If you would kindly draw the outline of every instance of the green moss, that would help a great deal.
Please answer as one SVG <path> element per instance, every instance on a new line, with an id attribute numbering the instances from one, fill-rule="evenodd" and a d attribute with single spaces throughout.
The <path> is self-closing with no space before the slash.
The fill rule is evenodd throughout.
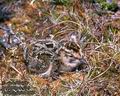
<path id="1" fill-rule="evenodd" d="M 113 2 L 113 3 L 102 2 L 101 5 L 103 10 L 104 9 L 112 11 L 116 11 L 118 8 L 117 4 Z"/>
<path id="2" fill-rule="evenodd" d="M 117 11 L 118 10 L 118 6 L 115 2 L 114 0 L 110 3 L 106 2 L 106 0 L 95 0 L 97 1 L 93 0 L 94 1 L 96 2 L 94 3 L 99 3 L 100 4 L 102 9 L 104 10 Z"/>

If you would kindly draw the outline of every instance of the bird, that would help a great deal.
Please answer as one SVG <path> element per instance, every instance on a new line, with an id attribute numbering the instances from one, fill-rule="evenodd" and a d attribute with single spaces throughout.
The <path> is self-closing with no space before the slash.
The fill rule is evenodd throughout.
<path id="1" fill-rule="evenodd" d="M 62 64 L 60 66 L 59 71 L 62 72 L 71 72 L 84 69 L 83 67 L 85 67 L 83 66 L 87 64 L 86 60 L 82 57 L 81 58 L 81 54 L 80 53 L 73 50 L 70 50 L 66 48 L 62 48 L 60 51 L 59 55 L 60 54 L 59 60 L 60 59 Z"/>

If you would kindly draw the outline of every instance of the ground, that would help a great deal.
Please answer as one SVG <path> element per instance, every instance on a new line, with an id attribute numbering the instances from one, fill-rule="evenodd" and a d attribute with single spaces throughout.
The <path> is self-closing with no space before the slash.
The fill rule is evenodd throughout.
<path id="1" fill-rule="evenodd" d="M 22 43 L 18 43 L 12 44 L 16 46 L 9 45 L 12 47 L 5 46 L 3 47 L 4 44 L 0 42 L 1 46 L 0 47 L 0 89 L 1 89 L 0 94 L 9 94 L 8 90 L 10 85 L 18 85 L 23 87 L 13 87 L 13 89 L 16 88 L 16 92 L 11 91 L 14 93 L 23 91 L 22 95 L 28 96 L 27 94 L 31 95 L 40 96 L 120 96 L 120 9 L 114 10 L 108 10 L 109 8 L 104 9 L 99 7 L 96 3 L 90 2 L 86 0 L 75 0 L 68 2 L 64 4 L 54 4 L 50 2 L 42 0 L 14 0 L 10 1 L 8 0 L 4 3 L 4 7 L 11 9 L 10 11 L 13 17 L 7 17 L 7 19 L 2 20 L 0 16 L 0 23 L 5 24 L 11 27 L 16 36 L 20 37 Z M 25 63 L 24 54 L 24 45 L 30 45 L 30 40 L 47 39 L 51 34 L 56 41 L 64 40 L 68 40 L 69 35 L 73 33 L 77 34 L 77 41 L 80 47 L 84 57 L 89 67 L 86 71 L 82 70 L 71 72 L 65 72 L 61 74 L 54 80 L 50 77 L 46 78 L 43 78 L 37 75 L 30 74 L 27 70 Z M 0 28 L 0 39 L 5 35 L 4 30 Z M 16 83 L 9 85 L 8 82 L 16 82 Z M 32 90 L 32 93 L 29 94 L 29 90 Z M 114 3 L 118 4 L 119 0 Z M 28 90 L 26 94 L 25 90 Z M 20 84 L 17 82 L 19 80 Z M 9 15 L 4 15 L 7 16 Z"/>

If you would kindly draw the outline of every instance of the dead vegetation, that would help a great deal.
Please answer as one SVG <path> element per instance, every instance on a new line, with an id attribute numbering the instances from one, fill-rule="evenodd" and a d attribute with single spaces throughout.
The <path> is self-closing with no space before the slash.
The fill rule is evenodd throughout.
<path id="1" fill-rule="evenodd" d="M 0 9 L 2 13 L 9 17 L 5 17 L 0 14 L 0 88 L 2 91 L 2 85 L 10 80 L 27 81 L 31 87 L 34 88 L 36 96 L 120 96 L 120 76 L 119 78 L 120 70 L 120 10 L 114 12 L 102 9 L 95 5 L 97 3 L 92 3 L 85 0 L 71 0 L 69 4 L 68 4 L 51 3 L 47 1 L 41 0 L 12 0 L 11 2 L 3 3 L 6 8 L 12 6 L 14 8 L 9 12 L 13 12 L 14 16 L 12 15 L 10 16 L 3 12 L 4 10 Z M 28 61 L 34 65 L 31 68 L 38 64 L 38 62 L 44 62 L 40 61 L 41 57 L 41 51 L 43 56 L 47 54 L 42 51 L 48 52 L 50 56 L 46 57 L 45 56 L 41 59 L 47 64 L 51 62 L 51 58 L 55 60 L 54 65 L 59 62 L 60 63 L 51 70 L 55 69 L 54 72 L 49 72 L 53 74 L 46 77 L 48 78 L 43 78 L 39 73 L 41 67 L 37 69 L 38 74 L 33 74 L 29 71 L 28 66 Z M 76 68 L 77 65 L 74 65 L 74 63 L 70 63 L 72 57 L 75 63 L 79 61 L 83 57 L 87 66 Z M 49 49 L 45 49 L 48 43 L 44 42 L 43 41 L 48 39 L 52 40 L 58 43 L 57 48 L 54 44 Z M 30 48 L 31 51 L 27 53 L 25 49 Z M 27 55 L 32 56 L 26 59 L 26 54 Z M 75 66 L 76 70 L 72 70 Z M 39 47 L 44 49 L 37 49 Z M 33 49 L 33 47 L 37 48 L 34 50 Z M 42 43 L 39 43 L 41 39 Z M 54 51 L 54 46 L 56 48 Z M 0 4 L 2 4 L 1 0 Z M 48 66 L 44 68 L 48 68 Z"/>

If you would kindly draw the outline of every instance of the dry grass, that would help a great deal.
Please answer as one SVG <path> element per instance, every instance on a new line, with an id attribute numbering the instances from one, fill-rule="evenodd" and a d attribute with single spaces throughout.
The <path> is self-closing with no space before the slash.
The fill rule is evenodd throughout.
<path id="1" fill-rule="evenodd" d="M 77 32 L 78 36 L 79 43 L 84 56 L 87 61 L 89 65 L 89 69 L 86 71 L 75 72 L 65 73 L 59 76 L 57 80 L 52 80 L 51 77 L 46 79 L 36 76 L 27 73 L 25 64 L 24 63 L 23 52 L 22 48 L 18 47 L 6 50 L 5 55 L 0 62 L 0 74 L 1 82 L 8 80 L 12 78 L 20 80 L 27 80 L 30 84 L 36 91 L 39 96 L 120 96 L 120 76 L 119 78 L 120 70 L 120 33 L 119 22 L 120 18 L 116 20 L 110 19 L 115 14 L 104 14 L 100 16 L 93 10 L 93 6 L 86 2 L 79 3 L 79 0 L 74 0 L 71 6 L 57 6 L 52 8 L 50 4 L 46 2 L 44 2 L 37 0 L 33 3 L 34 0 L 30 1 L 24 2 L 22 3 L 24 4 L 16 8 L 16 16 L 9 21 L 14 28 L 14 32 L 24 34 L 24 38 L 23 40 L 26 44 L 31 43 L 28 41 L 32 38 L 46 38 L 50 34 L 54 35 L 54 39 L 63 41 L 62 40 L 66 39 L 72 33 Z"/>

